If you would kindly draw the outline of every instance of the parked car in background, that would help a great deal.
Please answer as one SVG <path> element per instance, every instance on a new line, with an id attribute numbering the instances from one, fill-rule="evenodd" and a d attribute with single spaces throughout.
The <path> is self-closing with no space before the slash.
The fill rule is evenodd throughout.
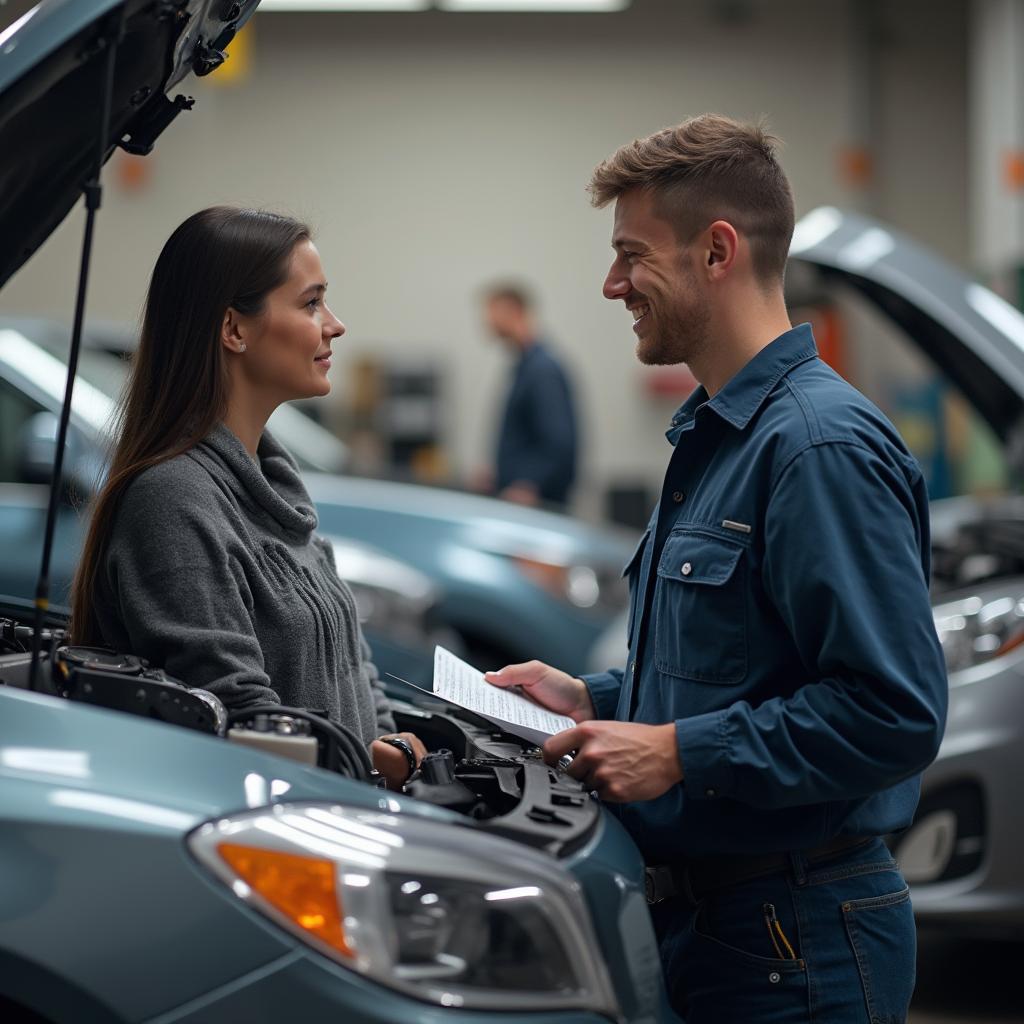
<path id="1" fill-rule="evenodd" d="M 952 498 L 932 503 L 932 595 L 934 616 L 949 670 L 950 701 L 948 723 L 937 761 L 925 772 L 920 804 L 912 828 L 890 840 L 912 889 L 918 921 L 959 931 L 1024 938 L 1024 808 L 1017 789 L 1024 774 L 1024 497 L 1012 495 Z M 791 253 L 792 270 L 813 274 L 823 290 L 855 292 L 902 332 L 985 421 L 1002 444 L 1011 479 L 1024 478 L 1024 316 L 998 296 L 897 231 L 860 214 L 821 207 L 798 222 Z M 625 661 L 625 616 L 621 616 L 595 648 L 590 668 L 596 671 Z"/>
<path id="2" fill-rule="evenodd" d="M 68 330 L 48 321 L 0 319 L 0 551 L 0 594 L 31 599 L 40 568 L 43 533 L 66 364 L 57 354 L 67 349 Z M 431 671 L 434 642 L 457 643 L 451 632 L 440 623 L 438 587 L 423 572 L 371 544 L 325 529 L 333 545 L 337 567 L 352 589 L 379 669 L 404 677 Z M 51 570 L 51 596 L 57 606 L 67 602 L 73 572 L 84 536 L 84 504 L 103 474 L 115 399 L 123 382 L 126 363 L 110 354 L 88 346 L 81 352 L 64 463 L 66 489 L 58 514 Z M 346 449 L 334 437 L 286 404 L 275 412 L 271 426 L 296 453 L 303 470 L 330 469 L 343 463 Z"/>
<path id="3" fill-rule="evenodd" d="M 1024 838 L 1024 812 L 1016 782 L 1024 773 L 1024 504 L 1019 496 L 963 497 L 932 503 L 932 591 L 935 620 L 949 669 L 950 703 L 946 733 L 936 762 L 925 773 L 920 804 L 912 828 L 891 841 L 911 887 L 919 921 L 968 932 L 1024 937 L 1024 865 L 1019 854 Z M 823 207 L 804 217 L 794 240 L 793 258 L 818 271 L 827 287 L 853 289 L 895 324 L 986 422 L 1001 445 L 1011 481 L 1019 486 L 1024 476 L 1024 316 L 998 296 L 897 231 L 861 216 Z"/>
<path id="4" fill-rule="evenodd" d="M 628 532 L 583 523 L 570 517 L 469 494 L 407 483 L 345 476 L 346 447 L 312 419 L 287 404 L 277 409 L 268 426 L 297 459 L 320 518 L 320 530 L 334 542 L 340 571 L 358 593 L 376 655 L 386 670 L 429 686 L 432 659 L 415 655 L 438 640 L 486 668 L 536 657 L 555 663 L 580 666 L 586 662 L 591 646 L 626 601 L 620 568 L 632 544 Z M 38 571 L 45 498 L 66 368 L 67 328 L 44 320 L 0 318 L 0 544 L 11 549 L 11 560 L 0 568 L 0 593 L 31 597 Z M 81 355 L 65 469 L 80 507 L 102 474 L 114 405 L 128 367 L 125 360 L 103 349 L 106 338 L 93 336 Z M 83 517 L 66 501 L 59 522 L 52 577 L 55 601 L 66 593 L 82 539 Z"/>

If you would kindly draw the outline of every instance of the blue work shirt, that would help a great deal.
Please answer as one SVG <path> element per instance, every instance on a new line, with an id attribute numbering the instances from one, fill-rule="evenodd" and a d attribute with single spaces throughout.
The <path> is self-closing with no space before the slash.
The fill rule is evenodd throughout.
<path id="1" fill-rule="evenodd" d="M 562 366 L 543 343 L 535 342 L 524 351 L 515 367 L 506 401 L 498 440 L 496 464 L 496 487 L 499 492 L 517 481 L 528 481 L 535 485 L 543 502 L 563 504 L 567 501 L 575 476 L 577 456 L 577 430 L 571 388 Z"/>
<path id="2" fill-rule="evenodd" d="M 945 721 L 948 681 L 928 598 L 929 534 L 927 496 L 921 470 L 884 414 L 819 359 L 807 324 L 786 332 L 757 354 L 712 400 L 700 386 L 677 412 L 667 436 L 674 446 L 658 506 L 630 565 L 629 661 L 625 670 L 585 677 L 599 718 L 654 724 L 675 723 L 684 780 L 656 800 L 613 806 L 651 864 L 716 854 L 752 854 L 812 848 L 838 836 L 878 836 L 909 826 L 919 797 L 920 773 L 937 753 Z"/>

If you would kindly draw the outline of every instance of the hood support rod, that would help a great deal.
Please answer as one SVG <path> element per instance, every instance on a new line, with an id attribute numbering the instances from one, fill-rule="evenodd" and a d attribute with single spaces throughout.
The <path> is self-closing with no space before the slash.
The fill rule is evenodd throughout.
<path id="1" fill-rule="evenodd" d="M 35 691 L 37 687 L 44 617 L 49 608 L 49 572 L 56 521 L 62 487 L 63 460 L 71 410 L 73 390 L 80 350 L 96 213 L 101 204 L 102 192 L 100 177 L 106 157 L 112 112 L 116 59 L 124 28 L 124 7 L 115 16 L 109 33 L 98 41 L 106 50 L 106 59 L 103 71 L 100 124 L 97 157 L 93 175 L 83 186 L 86 211 L 86 218 L 69 356 L 66 386 L 59 424 L 47 512 L 41 567 L 36 589 L 32 653 L 29 677 L 29 689 Z"/>

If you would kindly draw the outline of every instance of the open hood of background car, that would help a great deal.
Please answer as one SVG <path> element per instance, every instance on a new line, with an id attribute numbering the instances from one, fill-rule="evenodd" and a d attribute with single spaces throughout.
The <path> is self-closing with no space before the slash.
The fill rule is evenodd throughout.
<path id="1" fill-rule="evenodd" d="M 953 381 L 1006 445 L 1011 463 L 1018 472 L 1024 467 L 1024 315 L 987 288 L 894 229 L 864 215 L 821 206 L 799 220 L 790 253 L 791 259 L 813 265 L 827 278 L 838 279 L 860 292 L 906 332 L 910 339 Z"/>
<path id="2" fill-rule="evenodd" d="M 110 128 L 104 147 L 105 160 L 119 143 L 131 152 L 146 153 L 176 113 L 191 103 L 186 98 L 166 95 L 190 73 L 206 74 L 221 63 L 223 49 L 256 8 L 259 0 L 44 0 L 0 31 L 0 192 L 0 287 L 11 277 L 59 225 L 78 198 L 94 170 L 97 158 L 108 45 L 117 45 Z"/>

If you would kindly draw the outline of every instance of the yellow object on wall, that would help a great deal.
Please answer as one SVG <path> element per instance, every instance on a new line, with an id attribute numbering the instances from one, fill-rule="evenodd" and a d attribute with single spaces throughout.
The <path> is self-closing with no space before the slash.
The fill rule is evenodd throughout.
<path id="1" fill-rule="evenodd" d="M 250 22 L 238 32 L 226 49 L 226 61 L 203 81 L 215 86 L 231 86 L 246 80 L 251 74 L 254 25 Z"/>

